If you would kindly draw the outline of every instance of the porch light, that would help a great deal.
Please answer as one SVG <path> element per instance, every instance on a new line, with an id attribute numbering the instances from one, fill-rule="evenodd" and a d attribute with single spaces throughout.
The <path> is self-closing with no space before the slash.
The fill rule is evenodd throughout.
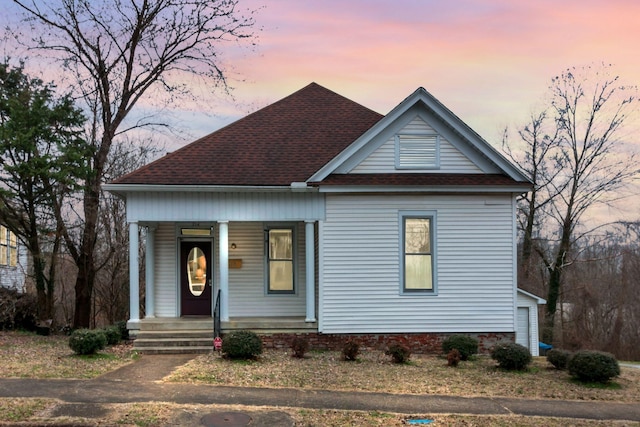
<path id="1" fill-rule="evenodd" d="M 235 243 L 231 243 L 230 249 L 231 248 L 233 250 L 234 250 L 238 247 L 237 246 Z"/>

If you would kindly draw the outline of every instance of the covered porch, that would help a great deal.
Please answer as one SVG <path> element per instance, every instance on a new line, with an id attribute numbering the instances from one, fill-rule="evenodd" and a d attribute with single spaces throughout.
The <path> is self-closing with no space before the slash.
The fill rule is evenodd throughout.
<path id="1" fill-rule="evenodd" d="M 137 331 L 144 319 L 160 319 L 200 318 L 219 319 L 221 331 L 240 328 L 255 329 L 267 319 L 285 319 L 285 327 L 293 318 L 313 325 L 316 321 L 316 290 L 315 221 L 294 222 L 219 222 L 212 224 L 190 223 L 168 223 L 144 224 L 145 270 L 144 316 L 140 316 L 140 284 L 138 256 L 130 257 L 131 286 L 129 330 Z M 141 225 L 131 222 L 130 227 L 130 252 L 137 255 Z"/>

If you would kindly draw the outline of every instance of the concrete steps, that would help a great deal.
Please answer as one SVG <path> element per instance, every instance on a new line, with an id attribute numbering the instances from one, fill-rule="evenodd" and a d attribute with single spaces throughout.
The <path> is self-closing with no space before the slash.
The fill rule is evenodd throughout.
<path id="1" fill-rule="evenodd" d="M 133 349 L 141 353 L 152 354 L 173 354 L 206 353 L 213 351 L 213 320 L 209 318 L 150 318 L 140 321 L 140 328 L 135 337 Z M 304 318 L 296 317 L 264 318 L 252 317 L 234 318 L 221 324 L 222 333 L 228 333 L 237 330 L 250 330 L 260 335 L 307 333 L 317 331 L 317 324 L 313 322 L 305 322 Z"/>
<path id="2" fill-rule="evenodd" d="M 193 319 L 155 318 L 142 321 L 133 346 L 133 350 L 146 354 L 183 354 L 206 353 L 213 351 L 213 324 L 211 318 Z"/>

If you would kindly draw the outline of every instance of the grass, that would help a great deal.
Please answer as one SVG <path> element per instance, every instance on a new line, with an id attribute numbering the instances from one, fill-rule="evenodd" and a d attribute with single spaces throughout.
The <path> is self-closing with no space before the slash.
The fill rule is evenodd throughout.
<path id="1" fill-rule="evenodd" d="M 567 372 L 553 369 L 544 358 L 535 358 L 527 371 L 506 371 L 496 368 L 495 362 L 484 356 L 476 357 L 469 361 L 460 363 L 457 368 L 448 367 L 445 358 L 423 355 L 412 355 L 410 363 L 396 364 L 381 352 L 366 351 L 361 354 L 356 362 L 344 362 L 339 352 L 310 352 L 305 359 L 292 358 L 286 351 L 267 351 L 258 360 L 238 362 L 224 359 L 217 354 L 201 355 L 174 371 L 164 381 L 258 387 L 319 389 L 406 394 L 435 395 L 452 395 L 470 397 L 519 397 L 535 399 L 592 400 L 626 402 L 640 402 L 640 370 L 622 367 L 621 375 L 606 385 L 588 384 L 572 381 Z"/>
<path id="2" fill-rule="evenodd" d="M 463 415 L 441 414 L 404 414 L 375 411 L 350 411 L 290 408 L 250 407 L 238 405 L 192 405 L 158 402 L 103 405 L 109 418 L 96 420 L 85 418 L 52 417 L 49 415 L 54 408 L 63 403 L 52 399 L 0 399 L 0 421 L 30 425 L 121 425 L 146 427 L 166 425 L 199 425 L 198 421 L 205 415 L 214 412 L 242 412 L 256 419 L 260 411 L 278 411 L 287 413 L 297 426 L 314 427 L 372 426 L 399 427 L 408 425 L 407 420 L 426 419 L 435 421 L 431 425 L 442 427 L 466 427 L 477 426 L 500 427 L 536 427 L 540 426 L 555 427 L 612 427 L 635 426 L 639 424 L 622 421 L 602 421 L 544 417 L 527 417 L 515 415 Z M 7 410 L 16 415 L 9 419 L 4 416 Z"/>
<path id="3" fill-rule="evenodd" d="M 133 361 L 135 357 L 129 345 L 119 345 L 110 347 L 94 355 L 75 355 L 68 345 L 68 336 L 39 336 L 31 333 L 21 332 L 6 332 L 0 332 L 0 378 L 37 378 L 41 379 L 54 378 L 88 379 L 97 377 Z"/>
<path id="4" fill-rule="evenodd" d="M 494 362 L 487 357 L 477 357 L 454 368 L 447 367 L 445 358 L 413 354 L 409 363 L 396 365 L 384 353 L 364 350 L 356 362 L 344 362 L 339 352 L 310 351 L 304 359 L 293 358 L 287 351 L 267 351 L 256 361 L 233 361 L 222 359 L 218 354 L 198 356 L 169 375 L 163 381 L 245 386 L 366 391 L 396 393 L 495 397 L 506 396 L 511 397 L 599 401 L 640 402 L 640 369 L 622 367 L 622 374 L 609 384 L 584 384 L 571 380 L 566 372 L 553 370 L 544 358 L 535 358 L 530 368 L 523 372 L 508 372 L 497 369 Z M 195 423 L 206 414 L 218 411 L 240 411 L 250 415 L 260 411 L 284 411 L 294 420 L 296 426 L 406 426 L 408 419 L 432 419 L 435 426 L 459 427 L 478 426 L 503 427 L 520 426 L 579 427 L 630 426 L 638 423 L 500 415 L 402 414 L 377 411 L 344 411 L 294 408 L 244 407 L 236 405 L 188 405 L 160 402 L 105 404 L 106 419 L 74 419 L 52 416 L 54 409 L 65 403 L 52 399 L 13 399 L 0 399 L 0 423 L 24 423 L 28 425 L 123 425 L 150 426 L 183 424 L 186 415 Z M 67 344 L 69 338 L 62 336 L 41 337 L 36 335 L 16 332 L 0 332 L 0 377 L 49 378 L 94 378 L 133 361 L 136 356 L 127 345 L 116 346 L 93 356 L 75 356 Z"/>

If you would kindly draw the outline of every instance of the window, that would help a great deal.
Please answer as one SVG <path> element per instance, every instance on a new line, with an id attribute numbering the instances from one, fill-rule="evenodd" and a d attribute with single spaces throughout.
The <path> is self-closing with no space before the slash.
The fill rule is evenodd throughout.
<path id="1" fill-rule="evenodd" d="M 434 222 L 435 214 L 427 215 L 401 214 L 402 236 L 402 254 L 401 265 L 402 289 L 404 293 L 419 292 L 427 292 L 432 293 L 435 291 L 434 256 Z"/>
<path id="2" fill-rule="evenodd" d="M 16 235 L 12 232 L 10 232 L 9 243 L 9 265 L 13 267 L 17 266 L 17 240 Z"/>
<path id="3" fill-rule="evenodd" d="M 397 169 L 435 169 L 439 168 L 439 136 L 435 134 L 397 134 L 395 138 L 396 145 L 395 149 L 396 153 L 395 158 Z"/>
<path id="4" fill-rule="evenodd" d="M 268 293 L 274 293 L 278 294 L 285 293 L 294 293 L 294 235 L 293 228 L 272 228 L 267 230 L 267 265 Z"/>
<path id="5" fill-rule="evenodd" d="M 0 265 L 8 265 L 8 241 L 7 237 L 8 231 L 6 227 L 0 225 Z"/>
<path id="6" fill-rule="evenodd" d="M 17 238 L 15 234 L 11 232 L 4 226 L 0 226 L 0 265 L 17 266 Z"/>
<path id="7" fill-rule="evenodd" d="M 211 236 L 211 229 L 209 228 L 181 228 L 180 230 L 182 235 L 184 236 L 205 237 Z"/>

